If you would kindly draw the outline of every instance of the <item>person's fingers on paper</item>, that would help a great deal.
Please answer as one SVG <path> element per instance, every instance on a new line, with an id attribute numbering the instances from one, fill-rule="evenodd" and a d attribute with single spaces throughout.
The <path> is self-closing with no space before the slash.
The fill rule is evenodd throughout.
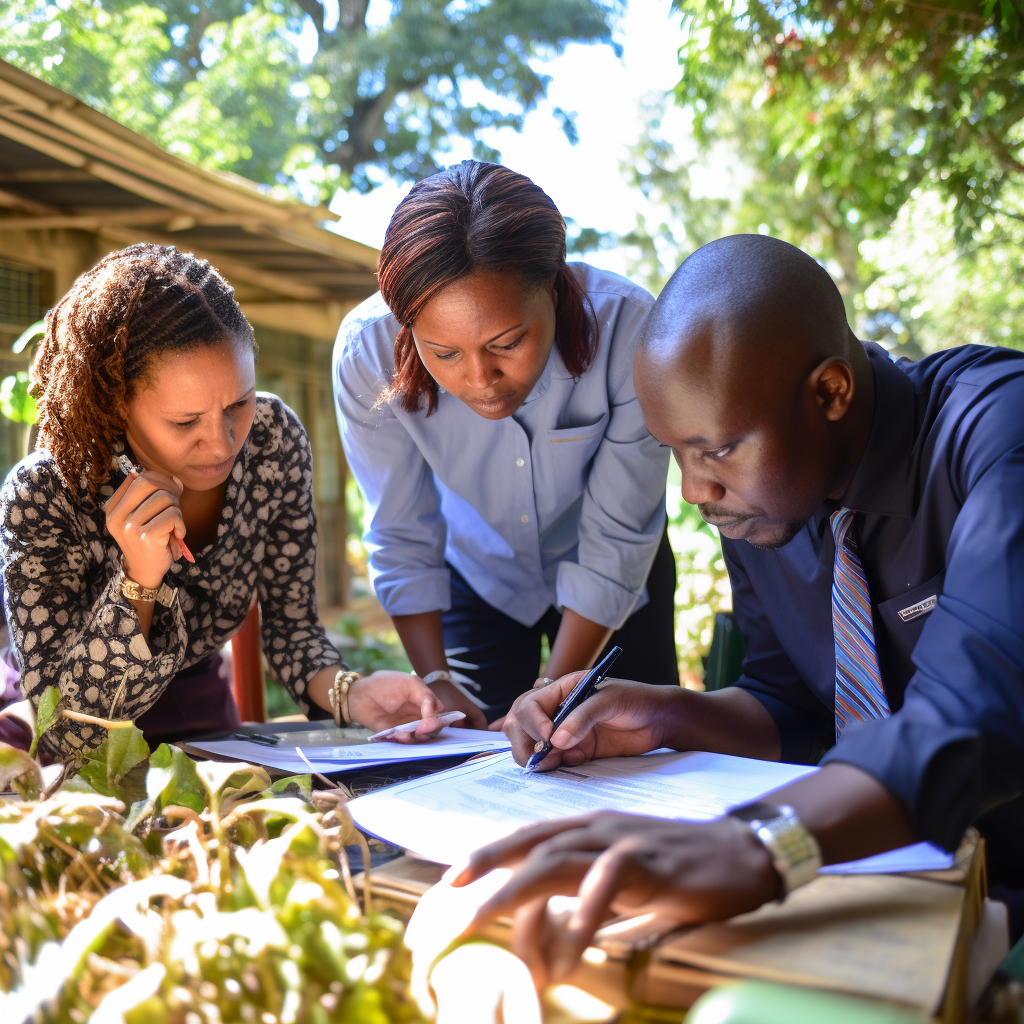
<path id="1" fill-rule="evenodd" d="M 580 902 L 561 926 L 557 928 L 548 959 L 550 983 L 557 983 L 568 977 L 578 965 L 583 954 L 600 927 L 612 914 L 612 904 L 619 892 L 624 889 L 638 872 L 638 856 L 641 862 L 645 852 L 642 838 L 634 836 L 617 842 L 596 857 L 580 884 L 577 892 Z"/>
<path id="2" fill-rule="evenodd" d="M 476 932 L 495 919 L 512 915 L 523 905 L 535 899 L 560 895 L 575 896 L 583 878 L 598 855 L 596 851 L 576 850 L 550 853 L 539 847 L 532 851 L 503 886 L 480 906 L 467 930 L 468 935 Z"/>
<path id="3" fill-rule="evenodd" d="M 503 716 L 489 723 L 487 727 L 488 731 L 503 731 L 505 722 L 507 716 Z"/>
<path id="4" fill-rule="evenodd" d="M 535 987 L 539 993 L 548 985 L 547 945 L 546 940 L 550 939 L 551 930 L 548 912 L 548 896 L 542 896 L 525 904 L 517 910 L 514 917 L 511 947 L 512 952 L 522 960 L 529 971 Z"/>
<path id="5" fill-rule="evenodd" d="M 522 860 L 534 846 L 560 833 L 585 826 L 594 818 L 593 814 L 541 822 L 523 827 L 503 838 L 479 848 L 471 854 L 468 862 L 456 876 L 449 883 L 457 887 L 469 884 L 495 868 Z"/>
<path id="6" fill-rule="evenodd" d="M 515 705 L 512 710 L 505 718 L 502 730 L 510 742 L 512 755 L 519 766 L 524 766 L 534 751 L 537 740 L 524 730 L 514 714 Z"/>
<path id="7" fill-rule="evenodd" d="M 516 722 L 534 741 L 547 740 L 551 733 L 553 720 L 561 704 L 585 672 L 569 673 L 544 688 L 528 691 L 520 696 L 514 704 L 507 717 L 514 718 Z"/>
<path id="8" fill-rule="evenodd" d="M 511 742 L 513 756 L 518 764 L 524 765 L 532 754 L 538 741 L 546 740 L 551 733 L 552 721 L 561 703 L 570 692 L 584 672 L 572 673 L 541 689 L 527 691 L 516 700 L 505 719 L 504 732 Z M 555 767 L 561 761 L 557 755 L 545 760 L 545 768 Z"/>
<path id="9" fill-rule="evenodd" d="M 380 730 L 426 717 L 431 719 L 441 712 L 443 705 L 439 698 L 419 678 L 408 673 L 381 670 L 352 683 L 349 690 L 349 709 L 353 719 L 367 726 Z"/>

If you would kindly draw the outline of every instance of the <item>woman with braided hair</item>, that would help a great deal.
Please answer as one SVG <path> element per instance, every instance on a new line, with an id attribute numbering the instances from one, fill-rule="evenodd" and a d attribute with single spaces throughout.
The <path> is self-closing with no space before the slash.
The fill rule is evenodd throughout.
<path id="1" fill-rule="evenodd" d="M 37 450 L 12 470 L 0 493 L 0 542 L 7 616 L 23 694 L 36 702 L 45 688 L 58 686 L 64 709 L 94 718 L 133 718 L 152 742 L 240 724 L 226 681 L 217 670 L 218 652 L 243 623 L 255 594 L 262 609 L 262 647 L 272 671 L 309 717 L 353 720 L 378 729 L 422 717 L 424 736 L 439 726 L 440 702 L 417 677 L 390 671 L 360 679 L 344 667 L 317 618 L 314 586 L 316 535 L 310 446 L 296 415 L 274 396 L 256 392 L 254 336 L 227 283 L 207 262 L 173 248 L 140 243 L 108 256 L 79 279 L 47 319 L 46 332 L 31 368 L 40 417 Z M 65 760 L 102 741 L 104 729 L 65 716 L 42 739 L 48 755 Z"/>

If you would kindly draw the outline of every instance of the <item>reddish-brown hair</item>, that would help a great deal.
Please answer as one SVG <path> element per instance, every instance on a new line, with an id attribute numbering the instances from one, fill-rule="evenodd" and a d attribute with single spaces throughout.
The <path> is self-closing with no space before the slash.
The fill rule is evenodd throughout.
<path id="1" fill-rule="evenodd" d="M 252 330 L 234 298 L 234 291 L 208 262 L 170 246 L 140 243 L 111 254 L 77 279 L 63 299 L 47 316 L 46 332 L 34 358 L 31 373 L 39 411 L 38 447 L 47 449 L 66 484 L 75 488 L 84 477 L 94 498 L 109 476 L 114 442 L 124 437 L 126 407 L 144 380 L 154 358 L 168 352 L 183 351 L 232 339 L 255 346 Z"/>
<path id="2" fill-rule="evenodd" d="M 527 177 L 500 165 L 468 160 L 417 183 L 393 214 L 381 252 L 378 274 L 382 296 L 401 326 L 395 345 L 395 372 L 380 401 L 398 400 L 405 411 L 417 412 L 425 394 L 428 416 L 438 408 L 438 386 L 418 356 L 410 327 L 427 301 L 445 286 L 478 270 L 512 274 L 529 284 L 546 285 L 553 280 L 557 296 L 555 341 L 568 372 L 577 377 L 586 371 L 595 357 L 598 334 L 596 317 L 587 294 L 567 264 L 565 221 L 547 194 Z"/>

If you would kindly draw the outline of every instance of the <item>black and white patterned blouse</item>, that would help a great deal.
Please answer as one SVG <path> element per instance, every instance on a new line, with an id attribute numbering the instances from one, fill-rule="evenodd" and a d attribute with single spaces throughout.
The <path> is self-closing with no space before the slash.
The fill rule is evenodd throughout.
<path id="1" fill-rule="evenodd" d="M 83 485 L 72 490 L 62 481 L 47 451 L 38 451 L 13 468 L 0 492 L 0 536 L 7 621 L 21 669 L 22 693 L 36 702 L 45 687 L 58 685 L 66 708 L 106 718 L 122 681 L 127 680 L 117 717 L 137 718 L 157 701 L 175 674 L 219 650 L 242 625 L 256 591 L 262 610 L 262 648 L 274 675 L 310 717 L 323 717 L 323 711 L 305 699 L 306 684 L 320 669 L 338 664 L 339 656 L 317 618 L 315 594 L 316 523 L 312 492 L 312 455 L 307 437 L 296 415 L 275 396 L 258 393 L 254 424 L 226 483 L 224 504 L 215 542 L 195 554 L 196 562 L 175 561 L 164 581 L 146 642 L 134 609 L 115 582 L 122 552 L 106 528 L 102 505 L 125 478 L 115 466 L 98 499 L 91 498 Z M 53 752 L 64 757 L 103 741 L 105 730 L 63 718 L 43 738 Z"/>

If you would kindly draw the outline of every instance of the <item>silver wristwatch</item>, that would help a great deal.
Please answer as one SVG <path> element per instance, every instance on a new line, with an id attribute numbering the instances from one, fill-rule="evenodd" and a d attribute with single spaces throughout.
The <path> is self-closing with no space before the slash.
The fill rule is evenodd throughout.
<path id="1" fill-rule="evenodd" d="M 822 864 L 822 857 L 819 845 L 813 835 L 803 826 L 793 808 L 785 805 L 778 806 L 764 802 L 757 802 L 732 810 L 729 815 L 747 823 L 772 856 L 773 866 L 782 880 L 782 897 L 813 880 Z"/>

